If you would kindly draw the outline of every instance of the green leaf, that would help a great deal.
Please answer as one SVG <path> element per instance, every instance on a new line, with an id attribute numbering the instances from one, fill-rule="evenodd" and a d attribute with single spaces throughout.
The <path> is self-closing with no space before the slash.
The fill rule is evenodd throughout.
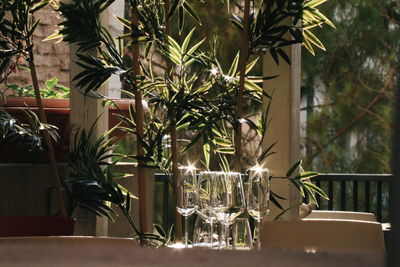
<path id="1" fill-rule="evenodd" d="M 39 24 L 40 20 L 38 19 L 32 26 L 29 30 L 27 34 L 27 38 L 30 38 L 33 34 Z"/>
<path id="2" fill-rule="evenodd" d="M 214 139 L 216 144 L 222 146 L 227 147 L 232 146 L 232 144 L 230 140 L 220 137 L 215 137 Z"/>
<path id="3" fill-rule="evenodd" d="M 295 179 L 306 180 L 306 179 L 310 179 L 319 175 L 319 173 L 315 172 L 303 172 L 301 173 L 295 177 Z"/>
<path id="4" fill-rule="evenodd" d="M 58 83 L 58 79 L 54 77 L 51 79 L 46 81 L 45 84 L 48 90 L 49 88 L 50 90 L 54 88 L 57 84 Z"/>
<path id="5" fill-rule="evenodd" d="M 226 154 L 234 154 L 235 152 L 235 148 L 233 147 L 218 147 L 216 150 L 217 153 Z"/>
<path id="6" fill-rule="evenodd" d="M 34 13 L 45 7 L 49 2 L 48 0 L 44 0 L 46 1 L 41 1 L 35 5 L 31 8 L 29 9 L 29 13 L 33 14 Z"/>
<path id="7" fill-rule="evenodd" d="M 271 144 L 267 149 L 263 151 L 257 160 L 258 163 L 261 163 L 268 155 L 272 155 L 271 153 L 274 153 L 272 152 L 270 153 L 271 149 L 278 143 L 276 142 L 272 144 Z"/>
<path id="8" fill-rule="evenodd" d="M 183 61 L 186 61 L 189 57 L 189 55 L 192 55 L 200 46 L 205 40 L 205 38 L 203 39 L 190 48 L 189 50 L 183 58 Z"/>
<path id="9" fill-rule="evenodd" d="M 181 53 L 184 54 L 185 54 L 189 43 L 193 34 L 195 30 L 195 29 L 194 27 L 186 37 L 184 40 L 183 44 L 182 42 Z"/>
<path id="10" fill-rule="evenodd" d="M 323 190 L 312 183 L 310 182 L 303 182 L 304 186 L 305 186 L 314 192 L 315 192 L 325 199 L 329 200 L 328 196 L 326 194 Z"/>
<path id="11" fill-rule="evenodd" d="M 258 57 L 251 62 L 246 65 L 245 75 L 246 74 L 248 74 L 248 71 L 249 73 L 258 61 L 259 59 L 259 57 Z"/>
<path id="12" fill-rule="evenodd" d="M 239 60 L 239 52 L 238 52 L 235 57 L 232 63 L 227 75 L 231 77 L 234 77 L 237 71 L 238 64 Z"/>
<path id="13" fill-rule="evenodd" d="M 184 1 L 183 4 L 184 9 L 186 10 L 188 14 L 194 18 L 199 25 L 201 25 L 201 21 L 200 18 L 196 12 L 190 4 L 186 1 Z"/>
<path id="14" fill-rule="evenodd" d="M 118 16 L 114 16 L 123 26 L 129 29 L 131 29 L 131 21 L 128 20 L 124 18 L 122 18 Z"/>
<path id="15" fill-rule="evenodd" d="M 326 50 L 324 46 L 320 40 L 309 30 L 304 30 L 304 39 L 309 41 L 309 42 L 313 44 L 319 48 L 325 51 Z"/>
<path id="16" fill-rule="evenodd" d="M 203 146 L 203 152 L 205 160 L 206 166 L 208 168 L 209 168 L 210 160 L 210 149 L 211 149 L 209 144 L 207 143 L 206 142 Z"/>
<path id="17" fill-rule="evenodd" d="M 178 23 L 179 31 L 179 35 L 181 34 L 184 26 L 184 10 L 183 6 L 179 6 L 178 9 Z"/>
<path id="18" fill-rule="evenodd" d="M 298 169 L 302 162 L 301 160 L 297 162 L 287 171 L 286 176 L 286 177 L 290 177 L 294 172 L 294 171 Z"/>
<path id="19" fill-rule="evenodd" d="M 181 1 L 176 0 L 172 2 L 174 3 L 173 4 L 170 9 L 167 16 L 166 20 L 169 21 L 171 17 L 172 17 L 176 10 L 180 2 Z"/>

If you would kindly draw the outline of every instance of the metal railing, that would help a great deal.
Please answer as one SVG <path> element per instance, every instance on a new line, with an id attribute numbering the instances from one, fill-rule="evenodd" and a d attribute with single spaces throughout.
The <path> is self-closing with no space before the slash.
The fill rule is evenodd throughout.
<path id="1" fill-rule="evenodd" d="M 320 204 L 319 209 L 332 210 L 371 212 L 375 213 L 379 222 L 387 221 L 388 216 L 389 194 L 389 182 L 394 175 L 388 174 L 354 174 L 333 173 L 323 174 L 311 179 L 319 187 L 323 189 L 330 199 L 328 200 L 323 199 L 317 195 L 317 200 Z M 165 174 L 155 173 L 155 183 L 162 183 L 162 224 L 164 229 L 168 229 L 170 216 L 169 212 L 169 203 L 170 193 L 169 176 Z"/>
<path id="2" fill-rule="evenodd" d="M 334 210 L 372 212 L 375 213 L 379 222 L 386 221 L 388 216 L 389 194 L 389 181 L 392 179 L 393 175 L 389 174 L 352 174 L 331 173 L 327 174 L 322 174 L 312 179 L 318 187 L 323 189 L 328 196 L 329 200 L 322 199 L 317 196 L 317 200 L 320 204 L 320 209 Z"/>

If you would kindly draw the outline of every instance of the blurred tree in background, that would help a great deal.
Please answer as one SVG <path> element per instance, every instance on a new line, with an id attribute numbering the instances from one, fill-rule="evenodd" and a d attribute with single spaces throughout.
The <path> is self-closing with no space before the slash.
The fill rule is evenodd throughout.
<path id="1" fill-rule="evenodd" d="M 362 0 L 339 0 L 327 2 L 321 9 L 333 22 L 337 28 L 336 31 L 323 31 L 317 32 L 320 39 L 326 46 L 326 51 L 316 51 L 316 57 L 303 52 L 303 81 L 302 93 L 304 105 L 303 109 L 307 112 L 306 123 L 304 124 L 303 149 L 306 166 L 320 172 L 379 173 L 390 173 L 391 146 L 392 132 L 392 118 L 394 103 L 394 83 L 396 58 L 398 52 L 397 45 L 399 41 L 400 31 L 398 26 L 400 1 Z"/>

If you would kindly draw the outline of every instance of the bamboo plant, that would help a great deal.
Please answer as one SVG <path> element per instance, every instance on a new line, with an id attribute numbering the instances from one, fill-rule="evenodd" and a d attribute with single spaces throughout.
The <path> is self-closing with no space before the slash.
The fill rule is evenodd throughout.
<path id="1" fill-rule="evenodd" d="M 39 86 L 33 51 L 34 46 L 33 35 L 40 21 L 35 18 L 35 13 L 47 5 L 50 1 L 38 0 L 13 1 L 9 0 L 0 2 L 0 73 L 7 77 L 13 69 L 17 68 L 21 59 L 25 60 L 28 64 L 34 90 L 39 113 L 39 117 L 40 121 L 43 125 L 47 125 L 46 116 L 42 103 Z M 43 131 L 43 137 L 46 144 L 51 170 L 53 180 L 56 189 L 58 202 L 62 216 L 66 217 L 66 211 L 63 199 L 60 177 L 57 169 L 55 156 L 50 134 L 47 127 Z"/>
<path id="2" fill-rule="evenodd" d="M 184 154 L 197 145 L 202 145 L 203 149 L 205 168 L 209 168 L 211 156 L 216 156 L 222 168 L 230 169 L 229 157 L 236 156 L 235 167 L 239 172 L 247 168 L 243 165 L 241 123 L 249 124 L 250 129 L 261 135 L 261 142 L 265 136 L 269 122 L 268 109 L 254 122 L 244 111 L 244 102 L 262 102 L 273 97 L 273 93 L 262 89 L 259 84 L 274 77 L 256 77 L 247 75 L 263 54 L 270 53 L 277 64 L 281 59 L 290 64 L 290 60 L 283 47 L 301 43 L 312 52 L 315 46 L 323 49 L 322 43 L 310 32 L 313 28 L 326 23 L 332 26 L 329 20 L 317 9 L 318 5 L 326 1 L 316 0 L 304 1 L 276 0 L 254 1 L 256 12 L 250 13 L 249 1 L 245 1 L 244 15 L 232 14 L 232 21 L 242 33 L 242 49 L 232 61 L 230 69 L 226 71 L 222 68 L 218 58 L 218 46 L 214 44 L 208 52 L 203 49 L 204 40 L 193 41 L 197 29 L 190 29 L 181 42 L 166 30 L 166 24 L 177 12 L 179 33 L 185 32 L 184 19 L 186 13 L 199 22 L 196 10 L 186 1 L 174 1 L 166 11 L 162 0 L 134 0 L 128 1 L 135 13 L 136 19 L 132 21 L 124 18 L 116 18 L 127 28 L 128 33 L 114 39 L 100 23 L 99 16 L 113 1 L 93 0 L 95 1 L 73 0 L 68 3 L 61 3 L 58 9 L 65 21 L 60 24 L 60 32 L 51 38 L 61 37 L 65 41 L 78 46 L 78 63 L 84 70 L 73 78 L 83 93 L 105 98 L 96 91 L 112 75 L 118 75 L 126 83 L 134 87 L 133 97 L 137 98 L 136 105 L 130 106 L 130 116 L 118 116 L 126 125 L 122 129 L 135 135 L 143 150 L 134 155 L 125 156 L 139 161 L 139 167 L 156 168 L 169 173 L 175 168 L 170 162 L 177 162 L 177 155 L 169 153 L 169 147 L 165 145 L 165 139 L 172 138 L 172 144 L 178 140 L 175 134 L 167 135 L 175 130 L 189 132 L 193 135 L 180 152 Z M 322 191 L 306 179 L 318 174 L 311 172 L 300 172 L 300 161 L 289 170 L 284 178 L 290 179 L 305 197 L 313 198 L 315 193 L 327 197 Z M 130 45 L 142 45 L 144 51 L 141 59 L 131 68 L 123 61 L 120 47 L 123 39 Z M 254 152 L 253 163 L 260 163 L 267 157 L 273 155 L 273 145 L 262 152 L 260 144 Z M 155 61 L 160 61 L 162 57 L 167 58 L 169 67 L 163 72 L 155 71 L 153 67 Z M 272 202 L 282 209 L 278 200 L 280 196 L 272 194 Z M 144 116 L 140 115 L 143 101 L 148 104 Z M 96 49 L 96 55 L 87 52 L 91 49 Z"/>

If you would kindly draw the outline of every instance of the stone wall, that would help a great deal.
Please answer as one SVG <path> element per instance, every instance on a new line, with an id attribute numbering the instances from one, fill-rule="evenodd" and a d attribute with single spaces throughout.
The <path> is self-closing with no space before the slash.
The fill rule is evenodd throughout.
<path id="1" fill-rule="evenodd" d="M 35 63 L 37 67 L 38 77 L 40 83 L 40 87 L 43 87 L 45 81 L 54 77 L 58 78 L 59 83 L 69 87 L 69 46 L 62 42 L 56 43 L 56 40 L 48 41 L 44 42 L 43 39 L 54 33 L 57 24 L 61 21 L 57 13 L 54 12 L 50 6 L 37 12 L 36 17 L 40 19 L 40 23 L 34 35 L 35 48 L 34 46 Z M 7 82 L 10 84 L 17 84 L 22 85 L 31 84 L 30 72 L 24 70 L 20 70 L 15 73 L 12 73 L 8 78 Z M 0 85 L 0 89 L 4 89 L 4 84 Z"/>

